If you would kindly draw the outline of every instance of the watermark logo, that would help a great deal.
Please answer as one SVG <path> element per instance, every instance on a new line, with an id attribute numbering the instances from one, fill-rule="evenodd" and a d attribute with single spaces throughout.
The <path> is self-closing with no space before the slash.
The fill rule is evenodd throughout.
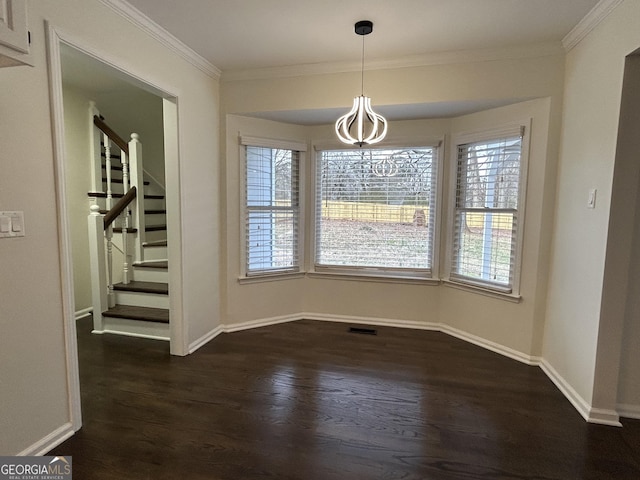
<path id="1" fill-rule="evenodd" d="M 72 457 L 68 456 L 16 457 L 4 457 L 0 456 L 0 480 L 72 480 Z"/>

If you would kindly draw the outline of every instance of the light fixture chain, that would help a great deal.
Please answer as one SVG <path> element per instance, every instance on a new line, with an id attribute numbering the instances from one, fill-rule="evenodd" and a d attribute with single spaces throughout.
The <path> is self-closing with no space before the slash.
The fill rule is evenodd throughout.
<path id="1" fill-rule="evenodd" d="M 365 48 L 365 35 L 362 35 L 362 49 L 361 70 L 361 95 L 364 95 L 364 68 Z"/>

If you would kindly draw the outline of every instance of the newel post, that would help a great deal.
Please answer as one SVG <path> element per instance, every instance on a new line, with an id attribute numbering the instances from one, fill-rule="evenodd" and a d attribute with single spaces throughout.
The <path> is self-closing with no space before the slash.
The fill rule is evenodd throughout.
<path id="1" fill-rule="evenodd" d="M 92 302 L 94 331 L 99 332 L 103 332 L 103 320 L 102 313 L 108 309 L 108 296 L 107 273 L 104 228 L 104 217 L 100 212 L 100 207 L 94 204 L 90 208 L 91 213 L 88 217 L 88 223 L 89 245 L 91 272 Z"/>
<path id="2" fill-rule="evenodd" d="M 103 177 L 102 162 L 102 148 L 101 150 L 102 135 L 98 128 L 94 125 L 94 116 L 101 116 L 96 106 L 95 102 L 89 101 L 88 118 L 90 135 L 91 167 L 91 192 L 102 192 L 103 188 L 102 177 Z"/>
<path id="3" fill-rule="evenodd" d="M 130 177 L 131 186 L 136 186 L 138 193 L 134 201 L 133 216 L 133 220 L 131 227 L 137 229 L 137 237 L 135 241 L 135 257 L 137 261 L 143 261 L 143 244 L 145 240 L 144 197 L 143 163 L 142 158 L 142 146 L 138 133 L 131 133 L 131 139 L 128 144 L 129 148 L 129 155 Z"/>

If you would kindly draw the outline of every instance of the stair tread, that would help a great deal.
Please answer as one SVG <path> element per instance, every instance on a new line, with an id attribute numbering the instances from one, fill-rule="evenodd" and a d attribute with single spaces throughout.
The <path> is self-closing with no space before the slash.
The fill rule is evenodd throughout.
<path id="1" fill-rule="evenodd" d="M 124 230 L 120 227 L 114 227 L 113 230 L 114 233 L 122 233 L 122 230 Z M 136 233 L 139 231 L 135 228 L 128 228 L 127 231 L 127 233 Z"/>
<path id="2" fill-rule="evenodd" d="M 148 225 L 146 226 L 145 227 L 145 231 L 149 232 L 156 231 L 160 231 L 167 230 L 167 226 L 165 225 Z"/>
<path id="3" fill-rule="evenodd" d="M 111 181 L 112 183 L 117 184 L 121 184 L 123 183 L 123 179 L 119 178 L 112 178 Z M 143 181 L 143 183 L 145 186 L 150 185 L 150 182 L 148 181 Z M 103 182 L 107 182 L 107 178 L 103 176 L 102 180 Z"/>
<path id="4" fill-rule="evenodd" d="M 107 194 L 104 192 L 88 192 L 87 195 L 89 197 L 106 198 Z M 165 197 L 162 195 L 155 195 L 145 194 L 144 197 L 146 199 L 158 199 L 163 200 Z M 112 193 L 112 197 L 115 198 L 121 198 L 125 195 L 121 193 Z"/>
<path id="5" fill-rule="evenodd" d="M 164 209 L 148 209 L 150 210 L 145 210 L 145 214 L 149 215 L 156 214 L 166 214 L 166 210 Z"/>
<path id="6" fill-rule="evenodd" d="M 133 264 L 134 267 L 143 268 L 164 268 L 164 269 L 168 268 L 168 261 L 166 260 L 159 260 L 157 261 L 152 261 L 142 262 L 144 263 L 137 262 Z"/>
<path id="7" fill-rule="evenodd" d="M 125 285 L 121 283 L 114 284 L 114 290 L 121 291 L 126 291 L 146 293 L 159 294 L 168 295 L 168 283 L 155 282 L 139 281 L 132 281 Z"/>
<path id="8" fill-rule="evenodd" d="M 114 307 L 109 309 L 103 313 L 103 316 L 117 318 L 122 318 L 154 322 L 163 323 L 169 323 L 169 311 L 168 309 L 123 305 L 117 305 Z"/>
<path id="9" fill-rule="evenodd" d="M 166 240 L 161 240 L 146 242 L 143 243 L 143 247 L 166 247 L 167 245 L 167 240 L 165 239 Z"/>

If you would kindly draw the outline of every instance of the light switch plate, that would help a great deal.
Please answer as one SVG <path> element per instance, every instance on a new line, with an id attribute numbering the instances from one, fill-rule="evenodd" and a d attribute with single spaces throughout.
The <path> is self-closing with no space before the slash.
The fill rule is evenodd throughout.
<path id="1" fill-rule="evenodd" d="M 25 237 L 24 217 L 24 213 L 21 211 L 0 211 L 0 238 L 21 237 Z"/>

